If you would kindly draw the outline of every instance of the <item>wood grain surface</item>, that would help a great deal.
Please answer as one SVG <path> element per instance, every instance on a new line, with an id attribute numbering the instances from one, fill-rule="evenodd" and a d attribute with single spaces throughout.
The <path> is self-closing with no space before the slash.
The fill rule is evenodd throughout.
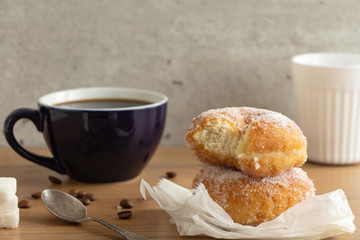
<path id="1" fill-rule="evenodd" d="M 173 171 L 177 173 L 176 177 L 170 180 L 184 187 L 191 188 L 193 178 L 202 164 L 193 158 L 189 151 L 183 147 L 164 147 L 159 148 L 147 167 L 139 177 L 125 182 L 101 184 L 90 184 L 73 181 L 65 175 L 61 175 L 23 159 L 10 148 L 0 148 L 0 176 L 15 177 L 18 182 L 17 196 L 21 199 L 29 199 L 32 205 L 29 209 L 20 209 L 20 223 L 17 229 L 0 229 L 0 239 L 9 239 L 13 240 L 24 239 L 28 240 L 57 239 L 98 239 L 123 239 L 118 234 L 96 222 L 84 222 L 80 224 L 71 224 L 61 221 L 50 214 L 39 199 L 32 199 L 31 194 L 49 188 L 59 189 L 67 192 L 73 188 L 95 194 L 97 199 L 87 206 L 89 216 L 98 217 L 135 233 L 154 240 L 183 239 L 199 240 L 212 238 L 202 236 L 196 237 L 180 237 L 175 226 L 169 222 L 170 218 L 151 198 L 144 200 L 139 191 L 140 181 L 143 177 L 150 185 L 156 185 L 161 178 L 165 176 L 167 171 Z M 321 194 L 341 188 L 345 191 L 355 217 L 355 225 L 359 228 L 360 196 L 360 165 L 342 166 L 329 166 L 306 163 L 303 168 L 313 180 L 317 189 L 317 194 Z M 120 201 L 125 198 L 133 201 L 135 205 L 132 209 L 133 217 L 127 220 L 120 220 L 116 214 L 120 211 L 117 207 Z M 331 239 L 360 239 L 358 228 L 354 234 L 344 234 Z M 53 184 L 47 179 L 51 175 L 63 180 L 61 185 Z M 50 155 L 45 148 L 31 150 L 43 155 Z"/>

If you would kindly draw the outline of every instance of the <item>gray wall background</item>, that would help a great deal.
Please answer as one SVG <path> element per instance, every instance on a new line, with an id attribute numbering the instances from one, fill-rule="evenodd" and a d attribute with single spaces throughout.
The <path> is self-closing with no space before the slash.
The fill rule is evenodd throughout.
<path id="1" fill-rule="evenodd" d="M 290 60 L 292 56 L 300 53 L 325 51 L 360 52 L 360 1 L 352 0 L 145 0 L 0 0 L 0 122 L 2 126 L 7 114 L 19 107 L 35 108 L 38 97 L 49 92 L 71 88 L 94 86 L 138 87 L 162 92 L 169 97 L 168 119 L 162 145 L 183 145 L 184 132 L 194 116 L 207 109 L 229 106 L 249 106 L 265 108 L 280 112 L 296 120 L 294 109 Z M 44 140 L 29 121 L 20 121 L 16 126 L 16 136 L 25 146 L 44 146 Z M 0 136 L 0 146 L 8 146 L 3 135 Z"/>

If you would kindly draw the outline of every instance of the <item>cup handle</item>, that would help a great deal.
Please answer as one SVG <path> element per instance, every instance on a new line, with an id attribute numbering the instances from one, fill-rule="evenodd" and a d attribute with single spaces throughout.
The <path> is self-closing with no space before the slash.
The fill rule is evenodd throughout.
<path id="1" fill-rule="evenodd" d="M 44 124 L 43 119 L 39 111 L 31 109 L 25 108 L 21 108 L 16 110 L 15 110 L 8 115 L 5 121 L 4 126 L 4 133 L 7 141 L 10 146 L 21 156 L 33 162 L 43 166 L 51 169 L 61 174 L 65 174 L 65 170 L 55 158 L 51 158 L 38 155 L 30 152 L 21 146 L 16 139 L 13 132 L 14 126 L 19 119 L 24 118 L 31 120 L 34 124 L 39 132 L 44 132 Z"/>

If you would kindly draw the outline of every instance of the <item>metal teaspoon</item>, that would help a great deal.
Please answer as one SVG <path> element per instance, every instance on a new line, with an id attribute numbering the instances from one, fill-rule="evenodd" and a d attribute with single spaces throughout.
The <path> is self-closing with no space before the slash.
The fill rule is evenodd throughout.
<path id="1" fill-rule="evenodd" d="M 125 237 L 126 239 L 131 240 L 148 240 L 148 239 L 120 228 L 116 226 L 101 219 L 94 217 L 87 217 L 87 211 L 85 205 L 76 198 L 62 191 L 54 189 L 47 189 L 41 192 L 41 198 L 43 203 L 50 212 L 55 216 L 65 221 L 73 223 L 79 223 L 83 221 L 87 221 L 91 220 L 96 221 L 104 225 Z"/>

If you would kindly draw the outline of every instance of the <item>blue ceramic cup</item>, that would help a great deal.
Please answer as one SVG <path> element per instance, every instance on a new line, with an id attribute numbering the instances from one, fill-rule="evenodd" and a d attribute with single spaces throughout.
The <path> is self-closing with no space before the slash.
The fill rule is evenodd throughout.
<path id="1" fill-rule="evenodd" d="M 139 175 L 151 158 L 161 139 L 165 125 L 167 105 L 167 97 L 159 93 L 146 90 L 126 88 L 104 87 L 96 88 L 81 88 L 54 92 L 41 97 L 38 101 L 38 109 L 19 108 L 9 114 L 4 124 L 4 133 L 8 143 L 17 153 L 26 159 L 51 169 L 61 174 L 65 174 L 74 180 L 92 183 L 98 183 L 122 181 L 134 178 Z M 13 132 L 15 123 L 22 118 L 30 119 L 35 125 L 38 131 L 42 132 L 45 140 L 53 156 L 52 158 L 37 155 L 23 148 L 17 141 Z"/>

